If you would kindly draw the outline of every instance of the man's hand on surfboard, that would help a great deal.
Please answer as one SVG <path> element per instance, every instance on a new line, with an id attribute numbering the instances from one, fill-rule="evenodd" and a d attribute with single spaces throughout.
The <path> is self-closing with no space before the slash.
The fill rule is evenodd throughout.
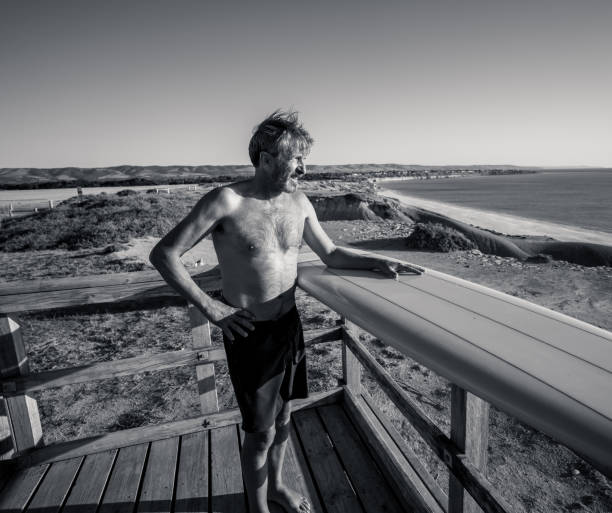
<path id="1" fill-rule="evenodd" d="M 424 269 L 414 265 L 402 263 L 390 260 L 380 259 L 380 265 L 377 265 L 374 269 L 384 275 L 397 280 L 400 274 L 415 274 L 419 275 L 423 273 Z"/>

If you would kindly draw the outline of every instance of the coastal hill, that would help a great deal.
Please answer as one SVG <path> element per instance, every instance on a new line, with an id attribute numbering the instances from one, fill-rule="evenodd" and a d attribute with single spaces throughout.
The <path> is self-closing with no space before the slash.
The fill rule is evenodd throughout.
<path id="1" fill-rule="evenodd" d="M 67 182 L 72 184 L 94 182 L 100 183 L 130 181 L 146 184 L 154 184 L 190 181 L 202 181 L 224 177 L 235 177 L 251 175 L 254 171 L 251 165 L 154 166 L 119 165 L 121 166 L 85 168 L 75 167 L 51 168 L 0 168 L 0 186 L 31 185 L 38 184 L 42 186 Z M 512 172 L 520 172 L 534 169 L 508 165 L 433 166 L 392 164 L 354 164 L 332 165 L 308 165 L 309 173 L 316 174 L 345 175 L 355 173 L 369 173 L 397 175 L 415 173 L 437 172 L 446 173 L 459 170 L 477 173 L 487 173 L 495 171 Z"/>
<path id="2" fill-rule="evenodd" d="M 376 225 L 384 221 L 408 230 L 409 236 L 401 235 L 400 240 L 390 241 L 406 249 L 443 251 L 460 250 L 477 250 L 483 254 L 515 259 L 522 262 L 548 262 L 552 260 L 561 260 L 584 266 L 612 266 L 612 247 L 584 242 L 567 242 L 539 237 L 510 236 L 481 229 L 434 212 L 402 204 L 396 200 L 383 197 L 371 192 L 347 193 L 317 186 L 311 181 L 308 194 L 320 221 L 367 221 Z M 53 209 L 40 212 L 35 215 L 4 219 L 0 236 L 0 251 L 50 250 L 57 248 L 73 250 L 96 247 L 116 243 L 127 243 L 133 238 L 149 236 L 161 237 L 186 215 L 201 192 L 195 191 L 190 201 L 185 201 L 186 195 L 161 195 L 126 190 L 114 195 L 88 195 L 67 199 Z M 377 240 L 371 249 L 377 249 L 381 242 Z M 341 182 L 340 187 L 348 185 Z"/>

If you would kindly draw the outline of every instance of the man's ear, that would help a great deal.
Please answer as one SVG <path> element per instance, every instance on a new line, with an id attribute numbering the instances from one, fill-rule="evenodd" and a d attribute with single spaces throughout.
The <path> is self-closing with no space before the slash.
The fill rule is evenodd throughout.
<path id="1" fill-rule="evenodd" d="M 260 154 L 260 166 L 267 169 L 271 166 L 274 157 L 269 153 L 266 151 L 261 151 Z"/>

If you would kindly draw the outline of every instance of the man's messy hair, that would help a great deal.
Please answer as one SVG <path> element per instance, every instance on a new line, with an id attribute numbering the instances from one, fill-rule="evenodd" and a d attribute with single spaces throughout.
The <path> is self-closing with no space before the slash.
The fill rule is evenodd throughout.
<path id="1" fill-rule="evenodd" d="M 250 160 L 256 168 L 259 164 L 261 151 L 265 151 L 275 156 L 284 153 L 297 146 L 300 151 L 306 154 L 308 153 L 314 141 L 308 132 L 298 120 L 298 113 L 294 111 L 283 111 L 279 109 L 275 111 L 257 126 L 254 129 L 249 145 L 249 152 Z"/>

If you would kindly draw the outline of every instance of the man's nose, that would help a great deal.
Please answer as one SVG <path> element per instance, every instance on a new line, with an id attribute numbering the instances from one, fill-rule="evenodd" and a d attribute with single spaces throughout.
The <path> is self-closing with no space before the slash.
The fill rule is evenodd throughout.
<path id="1" fill-rule="evenodd" d="M 298 176 L 304 175 L 306 172 L 306 165 L 303 163 L 301 163 L 296 169 L 296 174 L 297 172 Z"/>

